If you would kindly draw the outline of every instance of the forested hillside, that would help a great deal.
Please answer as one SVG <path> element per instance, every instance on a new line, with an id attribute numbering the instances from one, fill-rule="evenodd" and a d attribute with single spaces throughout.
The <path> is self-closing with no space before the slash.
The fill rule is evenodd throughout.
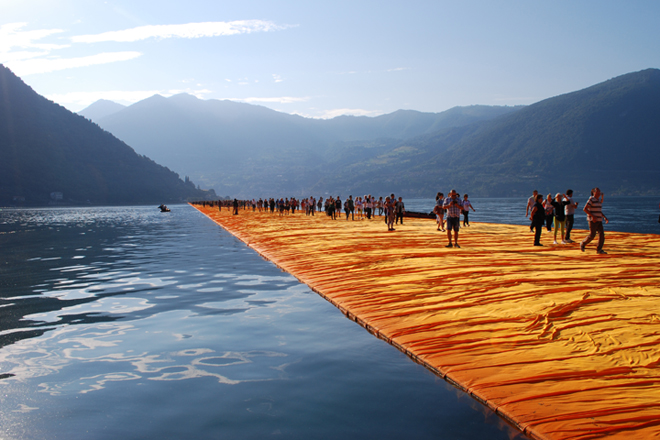
<path id="1" fill-rule="evenodd" d="M 185 182 L 174 172 L 137 153 L 127 145 L 85 118 L 69 111 L 37 94 L 4 66 L 0 65 L 0 163 L 0 205 L 22 204 L 29 205 L 42 205 L 55 202 L 70 204 L 117 204 L 168 203 L 203 198 L 216 195 L 198 189 L 190 182 Z"/>

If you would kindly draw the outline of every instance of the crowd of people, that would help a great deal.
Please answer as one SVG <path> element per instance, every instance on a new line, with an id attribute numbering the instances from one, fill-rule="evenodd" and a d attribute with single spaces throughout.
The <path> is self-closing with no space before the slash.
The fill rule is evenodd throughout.
<path id="1" fill-rule="evenodd" d="M 377 216 L 384 216 L 389 229 L 393 230 L 393 224 L 403 223 L 403 219 L 405 212 L 405 206 L 401 196 L 396 200 L 394 193 L 389 196 L 377 198 L 371 195 L 359 196 L 354 199 L 351 194 L 343 203 L 340 196 L 323 198 L 310 197 L 299 200 L 295 198 L 276 198 L 244 200 L 223 200 L 199 202 L 203 205 L 217 207 L 220 211 L 224 207 L 231 210 L 237 216 L 240 210 L 267 211 L 278 214 L 282 216 L 292 214 L 297 210 L 304 211 L 306 215 L 314 216 L 318 212 L 323 212 L 334 220 L 342 216 L 340 211 L 344 211 L 346 220 L 354 220 L 371 219 Z M 391 216 L 393 221 L 388 221 Z"/>
<path id="2" fill-rule="evenodd" d="M 527 204 L 526 215 L 531 220 L 530 231 L 534 232 L 534 246 L 544 246 L 540 242 L 541 234 L 544 227 L 550 232 L 554 225 L 554 245 L 575 243 L 571 238 L 575 212 L 579 204 L 572 199 L 573 192 L 570 188 L 564 193 L 557 193 L 554 197 L 549 193 L 546 198 L 535 189 Z M 598 187 L 591 189 L 591 195 L 583 209 L 587 216 L 590 234 L 580 243 L 580 249 L 584 252 L 587 245 L 598 235 L 598 244 L 596 250 L 598 254 L 606 254 L 603 248 L 605 240 L 603 225 L 603 219 L 607 224 L 609 221 L 602 211 L 603 194 Z M 558 241 L 558 232 L 560 232 L 559 237 L 561 241 Z"/>
<path id="3" fill-rule="evenodd" d="M 395 225 L 402 224 L 406 211 L 402 197 L 397 198 L 394 193 L 384 198 L 382 196 L 377 198 L 371 195 L 359 196 L 355 198 L 350 194 L 342 203 L 341 196 L 322 198 L 309 197 L 299 200 L 293 197 L 289 198 L 276 198 L 244 200 L 224 200 L 199 202 L 207 206 L 217 206 L 220 211 L 224 207 L 232 210 L 233 214 L 237 216 L 241 209 L 254 211 L 276 213 L 282 216 L 294 214 L 296 210 L 304 211 L 305 215 L 313 216 L 318 212 L 323 212 L 332 219 L 340 218 L 343 209 L 346 220 L 368 220 L 378 217 L 383 217 L 389 231 L 395 231 Z M 461 247 L 458 243 L 458 232 L 460 225 L 460 216 L 463 215 L 463 226 L 469 227 L 469 210 L 475 211 L 466 193 L 462 198 L 453 189 L 445 200 L 443 193 L 438 193 L 436 197 L 436 204 L 433 211 L 436 217 L 438 231 L 447 231 L 449 242 L 448 247 Z"/>
<path id="4" fill-rule="evenodd" d="M 238 215 L 240 210 L 264 211 L 281 216 L 294 214 L 296 210 L 302 211 L 309 217 L 321 212 L 335 220 L 342 217 L 342 209 L 346 220 L 367 220 L 382 217 L 389 231 L 395 231 L 395 225 L 402 224 L 406 211 L 402 198 L 391 194 L 384 198 L 367 195 L 354 198 L 351 194 L 343 202 L 340 197 L 310 197 L 299 200 L 295 198 L 276 198 L 244 200 L 226 200 L 199 202 L 205 205 L 231 209 L 234 215 Z M 573 192 L 570 188 L 565 193 L 549 194 L 545 197 L 535 189 L 528 201 L 525 214 L 530 220 L 530 231 L 534 233 L 534 246 L 544 246 L 540 241 L 543 228 L 554 233 L 554 245 L 566 245 L 575 243 L 571 237 L 575 215 L 579 203 L 573 200 Z M 446 198 L 442 192 L 437 193 L 433 212 L 436 216 L 437 230 L 447 233 L 448 248 L 459 248 L 459 232 L 463 216 L 462 227 L 469 227 L 469 211 L 475 211 L 466 193 L 462 198 L 453 188 Z M 598 236 L 596 250 L 597 254 L 607 254 L 603 248 L 605 240 L 603 222 L 610 223 L 602 210 L 604 194 L 598 187 L 591 189 L 591 195 L 583 208 L 589 223 L 589 234 L 580 242 L 580 250 L 585 251 L 588 244 Z"/>

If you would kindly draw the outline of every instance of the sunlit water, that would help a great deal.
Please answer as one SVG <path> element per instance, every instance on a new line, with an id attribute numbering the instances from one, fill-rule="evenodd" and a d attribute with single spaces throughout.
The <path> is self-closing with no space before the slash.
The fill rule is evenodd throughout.
<path id="1" fill-rule="evenodd" d="M 512 432 L 497 417 L 348 319 L 326 301 L 258 255 L 188 205 L 172 206 L 172 213 L 161 213 L 154 207 L 26 209 L 2 209 L 0 216 L 0 439 L 124 439 L 308 438 L 438 439 L 507 439 Z M 618 205 L 612 197 L 603 207 L 612 221 L 606 228 L 658 234 L 657 205 L 624 198 Z M 473 199 L 472 221 L 494 221 L 525 224 L 525 201 L 506 199 Z M 425 211 L 433 207 L 433 200 L 408 200 L 407 209 Z"/>
<path id="2" fill-rule="evenodd" d="M 304 285 L 266 261 L 193 208 L 183 205 L 172 207 L 172 213 L 161 213 L 154 207 L 1 210 L 0 215 L 0 437 L 4 439 L 264 439 L 357 438 L 378 439 L 507 439 L 511 431 L 495 416 L 381 340 L 376 339 Z"/>

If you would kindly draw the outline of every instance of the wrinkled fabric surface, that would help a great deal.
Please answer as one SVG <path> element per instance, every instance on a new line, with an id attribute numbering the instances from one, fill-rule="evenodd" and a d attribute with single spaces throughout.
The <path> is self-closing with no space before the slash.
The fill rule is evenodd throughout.
<path id="1" fill-rule="evenodd" d="M 241 210 L 239 216 L 207 207 L 195 207 L 265 257 L 312 288 L 374 334 L 381 337 L 482 402 L 535 439 L 645 439 L 660 438 L 660 236 L 605 231 L 607 255 L 597 255 L 593 243 L 582 253 L 578 242 L 570 245 L 551 245 L 550 233 L 545 236 L 545 247 L 533 247 L 533 235 L 526 226 L 477 223 L 460 231 L 460 248 L 446 248 L 447 233 L 437 232 L 434 220 L 408 218 L 389 233 L 382 217 L 360 221 L 332 220 L 322 213 L 312 217 L 300 212 L 285 216 Z M 588 231 L 575 230 L 572 237 L 577 241 L 585 237 Z"/>

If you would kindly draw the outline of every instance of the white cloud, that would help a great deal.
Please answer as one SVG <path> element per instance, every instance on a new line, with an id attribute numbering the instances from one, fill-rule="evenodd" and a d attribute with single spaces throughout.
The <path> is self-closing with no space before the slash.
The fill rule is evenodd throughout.
<path id="1" fill-rule="evenodd" d="M 153 38 L 186 38 L 190 39 L 196 38 L 245 34 L 256 32 L 265 32 L 281 30 L 290 26 L 281 26 L 269 21 L 257 20 L 239 20 L 241 21 L 191 23 L 175 25 L 156 25 L 140 26 L 135 28 L 118 31 L 113 31 L 92 35 L 84 35 L 72 37 L 72 41 L 76 43 L 91 43 L 112 41 L 117 42 L 133 42 Z"/>
<path id="2" fill-rule="evenodd" d="M 27 31 L 22 30 L 28 24 L 24 23 L 11 23 L 0 26 L 0 62 L 12 70 L 16 75 L 21 76 L 39 73 L 45 73 L 79 67 L 111 63 L 133 59 L 143 55 L 139 52 L 129 51 L 100 53 L 88 56 L 67 58 L 51 56 L 52 51 L 72 47 L 68 44 L 58 44 L 42 43 L 38 41 L 65 31 L 58 29 L 47 29 Z"/>
<path id="3" fill-rule="evenodd" d="M 44 73 L 73 68 L 131 60 L 142 55 L 140 52 L 130 51 L 100 53 L 88 56 L 70 58 L 50 57 L 52 51 L 73 47 L 70 44 L 61 44 L 39 43 L 42 39 L 65 32 L 60 29 L 46 29 L 27 31 L 22 30 L 28 23 L 10 23 L 0 26 L 0 61 L 20 76 L 40 73 Z M 269 21 L 257 20 L 241 20 L 243 21 L 192 23 L 177 25 L 165 25 L 143 26 L 125 30 L 108 32 L 94 35 L 73 36 L 69 39 L 74 43 L 88 43 L 109 41 L 122 42 L 133 42 L 150 38 L 195 38 L 221 36 L 281 30 L 291 26 L 281 26 Z"/>
<path id="4" fill-rule="evenodd" d="M 43 51 L 47 51 L 69 47 L 69 45 L 63 45 L 36 43 L 36 41 L 55 34 L 63 32 L 63 30 L 57 29 L 48 29 L 29 31 L 21 31 L 28 23 L 10 23 L 0 26 L 0 54 L 10 52 L 13 48 L 26 49 L 37 49 Z"/>
<path id="5" fill-rule="evenodd" d="M 21 31 L 28 23 L 10 23 L 0 26 L 0 63 L 7 65 L 12 62 L 21 61 L 48 55 L 53 50 L 61 49 L 69 47 L 68 45 L 38 43 L 37 41 L 49 36 L 63 32 L 61 29 L 53 29 L 29 31 Z"/>
<path id="6" fill-rule="evenodd" d="M 124 52 L 115 52 L 101 53 L 89 56 L 73 58 L 35 58 L 12 61 L 4 64 L 8 67 L 18 76 L 22 76 L 39 73 L 45 73 L 73 68 L 90 66 L 130 60 L 143 55 L 139 52 L 128 51 Z"/>
<path id="7" fill-rule="evenodd" d="M 281 77 L 280 75 L 274 74 L 272 76 L 275 83 L 283 82 L 284 81 Z"/>

